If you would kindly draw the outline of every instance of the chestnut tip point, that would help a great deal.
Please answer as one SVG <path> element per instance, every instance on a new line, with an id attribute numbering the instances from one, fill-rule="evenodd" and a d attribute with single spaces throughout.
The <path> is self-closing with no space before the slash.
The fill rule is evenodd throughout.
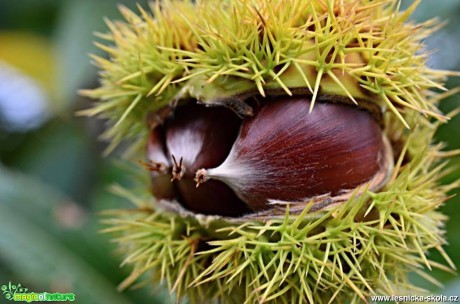
<path id="1" fill-rule="evenodd" d="M 196 173 L 194 180 L 196 183 L 196 187 L 197 189 L 200 185 L 208 180 L 207 174 L 207 170 L 203 168 L 204 169 L 199 169 Z"/>
<path id="2" fill-rule="evenodd" d="M 171 154 L 171 156 L 173 160 L 172 177 L 171 182 L 173 182 L 175 180 L 181 180 L 185 173 L 186 169 L 184 165 L 183 164 L 183 157 L 180 158 L 179 162 L 178 162 L 173 154 Z"/>

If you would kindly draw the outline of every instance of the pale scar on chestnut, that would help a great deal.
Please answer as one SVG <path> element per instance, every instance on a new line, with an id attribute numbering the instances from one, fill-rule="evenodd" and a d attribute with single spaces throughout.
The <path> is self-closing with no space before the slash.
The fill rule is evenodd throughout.
<path id="1" fill-rule="evenodd" d="M 222 107 L 209 108 L 198 104 L 192 104 L 177 107 L 173 115 L 165 121 L 160 132 L 156 130 L 149 143 L 149 163 L 155 173 L 152 177 L 154 185 L 164 185 L 156 180 L 163 177 L 156 170 L 156 165 L 163 156 L 158 151 L 171 155 L 170 167 L 174 186 L 171 194 L 180 205 L 193 212 L 212 215 L 239 216 L 272 208 L 278 202 L 303 202 L 320 195 L 340 196 L 369 182 L 373 191 L 382 187 L 392 167 L 391 152 L 379 121 L 369 111 L 338 102 L 317 102 L 310 114 L 310 98 L 306 96 L 277 96 L 261 100 L 253 98 L 255 115 L 241 119 L 230 109 Z M 179 162 L 174 155 L 181 155 Z"/>

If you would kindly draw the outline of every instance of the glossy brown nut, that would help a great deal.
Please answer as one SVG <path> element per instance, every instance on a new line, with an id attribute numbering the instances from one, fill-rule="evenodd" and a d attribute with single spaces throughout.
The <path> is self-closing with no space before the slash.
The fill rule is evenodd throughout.
<path id="1" fill-rule="evenodd" d="M 230 110 L 223 108 L 209 108 L 199 105 L 189 104 L 176 109 L 174 116 L 165 123 L 167 154 L 173 155 L 177 163 L 182 162 L 178 169 L 174 182 L 179 202 L 187 209 L 202 214 L 216 214 L 228 216 L 239 216 L 250 211 L 228 186 L 218 180 L 197 189 L 194 181 L 195 173 L 199 168 L 218 166 L 225 160 L 237 136 L 242 121 Z"/>
<path id="2" fill-rule="evenodd" d="M 312 112 L 309 113 L 310 101 L 309 97 L 285 97 L 264 101 L 263 106 L 256 110 L 254 117 L 245 119 L 240 132 L 226 160 L 219 166 L 211 169 L 207 168 L 197 171 L 197 180 L 203 182 L 209 179 L 219 180 L 229 185 L 242 200 L 254 211 L 268 209 L 272 201 L 300 202 L 317 195 L 325 194 L 338 195 L 349 189 L 353 189 L 370 180 L 379 170 L 384 170 L 385 146 L 381 129 L 377 121 L 366 111 L 347 105 L 335 103 L 316 103 Z"/>

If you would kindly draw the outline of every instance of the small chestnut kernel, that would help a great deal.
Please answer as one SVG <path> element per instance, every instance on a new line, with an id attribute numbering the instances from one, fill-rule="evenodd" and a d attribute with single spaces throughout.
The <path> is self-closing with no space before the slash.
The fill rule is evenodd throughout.
<path id="1" fill-rule="evenodd" d="M 197 189 L 194 181 L 195 173 L 199 168 L 219 166 L 226 158 L 239 132 L 241 121 L 232 111 L 224 108 L 208 108 L 194 103 L 176 108 L 175 115 L 165 122 L 165 134 L 167 155 L 171 155 L 173 162 L 172 175 L 174 185 L 178 196 L 178 200 L 186 209 L 199 213 L 211 215 L 238 216 L 250 212 L 247 207 L 226 184 L 219 181 L 215 181 Z"/>
<path id="2" fill-rule="evenodd" d="M 197 171 L 195 180 L 201 188 L 210 179 L 222 181 L 233 189 L 238 197 L 247 204 L 251 210 L 258 211 L 270 208 L 270 202 L 282 201 L 286 202 L 301 202 L 318 195 L 327 194 L 335 196 L 357 187 L 371 180 L 376 174 L 384 172 L 386 177 L 390 166 L 387 162 L 387 154 L 392 149 L 387 147 L 383 133 L 378 123 L 369 112 L 348 105 L 335 103 L 316 103 L 312 112 L 309 113 L 310 97 L 280 97 L 273 100 L 266 100 L 256 111 L 254 116 L 244 120 L 239 134 L 228 156 L 223 163 L 216 167 L 204 167 Z"/>

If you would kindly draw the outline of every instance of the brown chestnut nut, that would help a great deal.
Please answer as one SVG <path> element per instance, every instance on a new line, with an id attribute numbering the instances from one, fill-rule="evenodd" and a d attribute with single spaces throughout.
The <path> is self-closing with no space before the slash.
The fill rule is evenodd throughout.
<path id="1" fill-rule="evenodd" d="M 196 171 L 203 167 L 213 167 L 218 166 L 226 159 L 239 131 L 241 120 L 231 111 L 225 108 L 209 108 L 199 105 L 188 104 L 177 108 L 173 117 L 165 122 L 165 134 L 167 154 L 173 158 L 173 165 L 172 172 L 178 200 L 186 209 L 203 214 L 217 214 L 227 216 L 238 216 L 250 212 L 246 205 L 242 202 L 228 186 L 219 181 L 214 181 L 203 187 L 196 188 L 194 180 Z"/>
<path id="2" fill-rule="evenodd" d="M 370 180 L 377 174 L 387 176 L 388 165 L 386 155 L 390 150 L 385 143 L 380 126 L 370 113 L 348 105 L 335 103 L 316 103 L 313 110 L 309 114 L 310 101 L 309 97 L 285 97 L 267 101 L 256 112 L 254 117 L 246 118 L 243 123 L 239 134 L 226 160 L 219 166 L 213 168 L 207 167 L 197 171 L 196 180 L 199 185 L 210 179 L 219 180 L 230 186 L 241 200 L 245 202 L 251 210 L 256 211 L 270 208 L 270 203 L 283 202 L 301 202 L 318 195 L 327 194 L 335 196 L 357 187 Z"/>

